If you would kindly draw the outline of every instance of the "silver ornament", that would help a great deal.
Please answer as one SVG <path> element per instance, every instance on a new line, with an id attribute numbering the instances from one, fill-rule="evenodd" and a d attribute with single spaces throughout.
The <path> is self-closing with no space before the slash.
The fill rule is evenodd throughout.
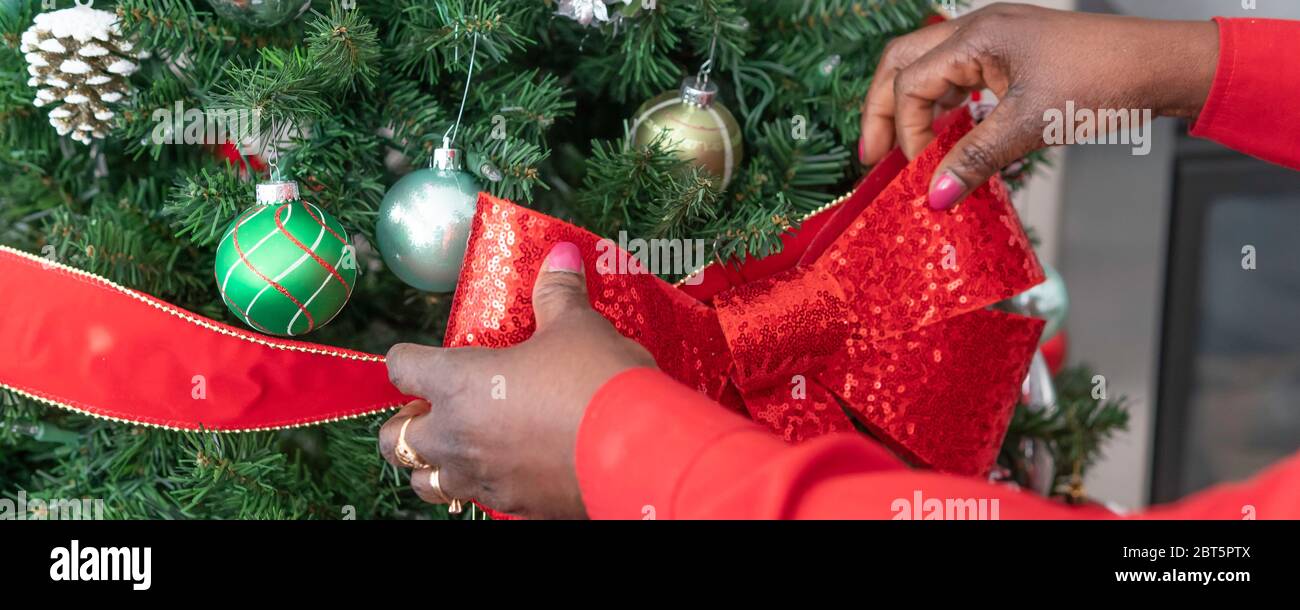
<path id="1" fill-rule="evenodd" d="M 1030 411 L 1037 412 L 1057 409 L 1057 397 L 1052 376 L 1040 349 L 1033 356 L 1029 370 L 1022 384 L 1022 402 Z M 1055 475 L 1055 459 L 1046 443 L 1039 439 L 1023 439 L 1019 448 L 1024 458 L 1023 468 L 1028 485 L 1036 492 L 1045 496 L 1050 495 Z"/>
<path id="2" fill-rule="evenodd" d="M 567 17 L 587 26 L 594 22 L 608 22 L 612 20 L 607 4 L 630 4 L 632 0 L 558 0 L 556 15 Z"/>
<path id="3" fill-rule="evenodd" d="M 475 211 L 480 185 L 473 175 L 465 171 L 459 150 L 445 147 L 434 150 L 434 167 L 414 171 L 403 177 L 388 190 L 383 199 L 376 228 L 376 244 L 388 268 L 408 285 L 428 292 L 449 292 L 454 290 L 459 276 Z"/>
<path id="4" fill-rule="evenodd" d="M 311 0 L 208 0 L 214 11 L 221 17 L 245 26 L 257 28 L 269 28 L 279 26 L 301 15 L 310 6 Z"/>

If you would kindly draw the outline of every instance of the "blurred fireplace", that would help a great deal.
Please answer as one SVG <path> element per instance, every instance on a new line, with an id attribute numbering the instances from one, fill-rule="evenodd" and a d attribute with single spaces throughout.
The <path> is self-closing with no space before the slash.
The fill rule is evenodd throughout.
<path id="1" fill-rule="evenodd" d="M 1167 502 L 1219 482 L 1242 479 L 1300 449 L 1300 174 L 1183 135 L 1177 146 L 1164 304 L 1152 487 L 1152 502 Z M 1255 269 L 1243 270 L 1244 248 L 1254 248 Z"/>

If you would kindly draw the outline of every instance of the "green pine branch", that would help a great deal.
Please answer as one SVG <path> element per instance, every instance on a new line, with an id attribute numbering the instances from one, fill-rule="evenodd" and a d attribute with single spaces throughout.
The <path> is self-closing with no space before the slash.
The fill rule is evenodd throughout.
<path id="1" fill-rule="evenodd" d="M 1102 456 L 1105 444 L 1117 434 L 1128 429 L 1129 415 L 1124 398 L 1094 398 L 1094 371 L 1085 364 L 1064 369 L 1054 377 L 1057 401 L 1053 408 L 1034 411 L 1020 404 L 1013 415 L 999 458 L 999 464 L 1010 471 L 1014 481 L 1027 486 L 1027 474 L 1019 447 L 1024 440 L 1037 440 L 1045 443 L 1053 458 L 1055 469 L 1050 493 L 1071 502 L 1087 501 L 1082 482 L 1089 468 Z"/>
<path id="2" fill-rule="evenodd" d="M 308 25 L 308 52 L 314 64 L 321 85 L 331 89 L 338 88 L 351 91 L 357 89 L 369 90 L 374 88 L 379 72 L 378 62 L 382 51 L 378 38 L 378 29 L 358 10 L 344 10 L 336 3 L 331 6 L 328 16 L 315 11 Z"/>

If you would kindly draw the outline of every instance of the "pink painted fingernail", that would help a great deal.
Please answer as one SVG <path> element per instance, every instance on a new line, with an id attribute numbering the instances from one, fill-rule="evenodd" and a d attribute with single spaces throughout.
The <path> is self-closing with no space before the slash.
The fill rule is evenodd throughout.
<path id="1" fill-rule="evenodd" d="M 945 210 L 953 206 L 963 194 L 966 188 L 963 182 L 952 171 L 945 171 L 937 181 L 931 187 L 928 197 L 930 207 L 935 210 Z"/>
<path id="2" fill-rule="evenodd" d="M 868 165 L 867 160 L 865 134 L 859 138 L 859 142 L 858 151 L 860 164 L 864 165 Z"/>
<path id="3" fill-rule="evenodd" d="M 561 242 L 552 247 L 545 261 L 545 270 L 550 271 L 560 271 L 574 273 L 582 273 L 583 267 L 583 262 L 578 247 L 570 242 Z"/>

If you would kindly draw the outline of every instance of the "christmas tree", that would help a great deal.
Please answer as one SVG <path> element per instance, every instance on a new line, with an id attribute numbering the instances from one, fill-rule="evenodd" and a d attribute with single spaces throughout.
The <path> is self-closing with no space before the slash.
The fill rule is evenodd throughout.
<path id="1" fill-rule="evenodd" d="M 113 19 L 82 25 L 97 34 L 81 40 L 66 21 L 36 17 L 73 4 L 7 0 L 0 11 L 5 47 L 0 53 L 0 243 L 88 272 L 228 324 L 262 330 L 212 278 L 228 226 L 254 203 L 254 183 L 271 175 L 296 182 L 315 208 L 347 229 L 339 242 L 354 244 L 359 274 L 336 278 L 351 294 L 346 306 L 311 320 L 309 341 L 378 354 L 400 341 L 439 343 L 452 298 L 410 286 L 385 266 L 385 238 L 375 233 L 385 195 L 404 176 L 431 163 L 445 142 L 464 152 L 462 164 L 484 190 L 604 234 L 651 238 L 706 238 L 708 259 L 767 255 L 803 216 L 848 192 L 862 173 L 850 152 L 859 135 L 859 110 L 880 53 L 888 39 L 917 28 L 934 13 L 926 0 L 534 0 L 366 1 L 101 0 L 93 6 Z M 420 502 L 406 487 L 406 474 L 384 464 L 374 443 L 383 415 L 280 431 L 222 434 L 158 430 L 86 417 L 0 388 L 0 487 L 8 495 L 103 498 L 112 518 L 411 518 L 447 515 Z M 1060 398 L 1072 406 L 1046 415 L 1022 412 L 1013 422 L 1002 462 L 1018 481 L 1018 448 L 1036 438 L 1055 456 L 1053 491 L 1095 459 L 1101 440 L 1124 424 L 1123 408 L 1087 396 L 1086 372 L 1074 371 Z M 654 126 L 664 124 L 684 81 L 732 119 L 693 153 Z M 437 263 L 455 270 L 454 255 Z M 309 327 L 291 319 L 286 329 Z"/>

